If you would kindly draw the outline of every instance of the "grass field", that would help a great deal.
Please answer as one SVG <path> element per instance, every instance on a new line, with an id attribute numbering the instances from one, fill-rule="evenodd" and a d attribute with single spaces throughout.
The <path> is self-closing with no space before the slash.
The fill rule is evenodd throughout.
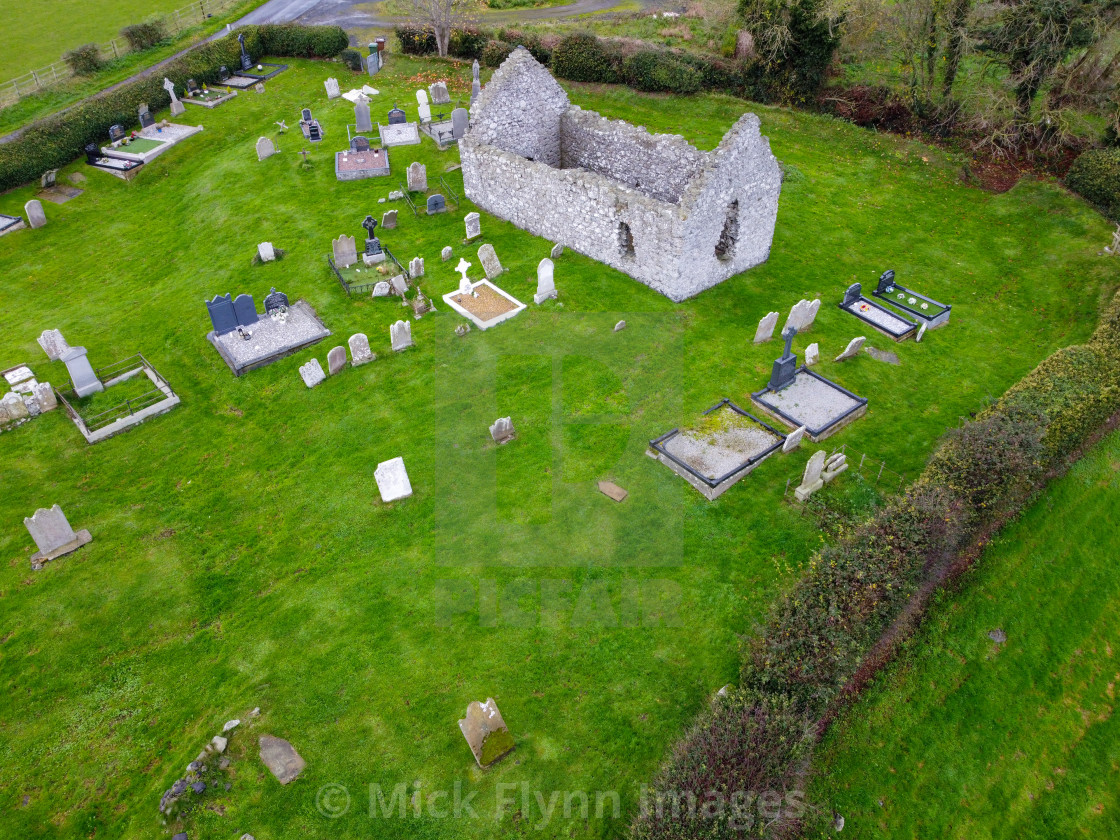
<path id="1" fill-rule="evenodd" d="M 1120 587 L 1115 570 L 1118 542 L 1114 523 L 1120 491 L 1120 433 L 1114 433 L 1043 494 L 1036 504 L 990 545 L 960 592 L 944 596 L 898 662 L 836 726 L 820 751 L 815 798 L 846 817 L 844 835 L 860 838 L 936 837 L 943 838 L 1112 838 L 1120 835 L 1120 730 L 1116 713 L 1116 651 L 1120 646 Z M 1007 642 L 997 646 L 986 635 L 997 627 L 1007 634 Z"/>
<path id="2" fill-rule="evenodd" d="M 814 446 L 771 459 L 713 504 L 644 453 L 647 442 L 728 396 L 742 405 L 767 379 L 779 345 L 752 346 L 758 318 L 816 294 L 824 301 L 814 329 L 794 344 L 821 343 L 820 372 L 870 400 L 870 413 L 827 443 L 872 455 L 900 474 L 916 475 L 942 431 L 1004 390 L 1056 348 L 1085 339 L 1116 276 L 1096 252 L 1108 241 L 1109 225 L 1054 184 L 1029 181 L 998 197 L 959 184 L 960 162 L 924 146 L 815 116 L 753 106 L 787 171 L 770 262 L 678 306 L 621 274 L 569 251 L 555 262 L 559 297 L 494 329 L 461 337 L 441 295 L 458 287 L 454 264 L 490 241 L 508 270 L 497 284 L 524 302 L 535 292 L 535 267 L 551 245 L 483 213 L 481 241 L 462 247 L 464 204 L 444 216 L 415 218 L 402 204 L 378 204 L 417 159 L 461 193 L 457 151 L 422 145 L 391 150 L 392 178 L 339 184 L 331 166 L 354 114 L 346 101 L 326 102 L 322 82 L 340 66 L 297 61 L 258 93 L 182 119 L 207 129 L 159 157 L 129 184 L 87 168 L 86 193 L 64 205 L 45 204 L 49 225 L 0 238 L 7 329 L 0 331 L 0 366 L 29 362 L 40 379 L 65 384 L 62 364 L 47 362 L 34 338 L 57 327 L 99 367 L 142 351 L 183 399 L 171 413 L 91 448 L 59 411 L 0 435 L 0 640 L 0 834 L 24 837 L 158 837 L 157 801 L 227 718 L 247 720 L 232 741 L 231 791 L 210 791 L 188 821 L 192 839 L 252 834 L 269 838 L 618 836 L 665 752 L 710 695 L 738 674 L 738 642 L 821 542 L 817 523 L 781 497 L 788 479 L 798 479 Z M 205 298 L 250 291 L 259 304 L 272 286 L 311 303 L 335 335 L 316 347 L 235 380 L 206 340 Z M 394 299 L 348 299 L 326 267 L 331 240 L 395 205 L 401 224 L 381 238 L 400 258 L 426 257 L 424 289 L 440 310 L 412 324 L 416 348 L 393 355 L 387 328 L 405 312 Z M 951 325 L 898 348 L 902 370 L 865 357 L 837 365 L 830 360 L 863 328 L 833 305 L 853 279 L 870 284 L 889 266 L 905 285 L 954 305 Z M 712 148 L 748 105 L 728 97 L 662 98 L 621 89 L 575 87 L 574 102 Z M 495 697 L 518 743 L 513 756 L 480 773 L 456 725 L 470 700 Z M 23 517 L 56 502 L 94 542 L 35 574 Z M 479 818 L 370 817 L 369 785 L 428 795 L 461 787 Z M 361 330 L 381 359 L 306 390 L 296 368 Z M 534 795 L 557 792 L 619 792 L 621 819 L 543 818 Z M 309 764 L 298 781 L 282 789 L 256 759 L 255 738 L 263 732 L 290 739 Z M 412 75 L 449 67 L 395 57 L 376 82 L 375 115 L 414 101 Z M 390 506 L 379 503 L 372 475 L 377 463 L 403 455 L 416 495 Z M 304 168 L 298 130 L 277 136 L 275 120 L 294 122 L 310 106 L 327 133 Z M 487 425 L 511 414 L 519 439 L 499 448 L 488 441 Z M 822 497 L 875 496 L 850 470 Z M 335 820 L 322 815 L 342 800 L 316 796 L 329 783 L 347 788 L 352 807 Z M 631 493 L 621 505 L 595 491 L 595 479 L 610 478 Z M 250 264 L 262 239 L 288 252 L 279 263 Z M 33 193 L 31 187 L 0 196 L 0 212 L 18 212 Z M 281 154 L 258 163 L 253 143 L 263 134 L 275 138 Z M 519 786 L 496 821 L 501 785 Z"/>

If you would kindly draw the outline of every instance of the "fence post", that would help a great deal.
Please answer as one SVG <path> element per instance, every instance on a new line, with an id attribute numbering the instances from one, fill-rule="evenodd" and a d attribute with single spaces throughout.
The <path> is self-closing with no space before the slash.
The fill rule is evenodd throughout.
<path id="1" fill-rule="evenodd" d="M 881 477 L 882 472 L 885 466 L 885 463 L 881 462 L 881 464 L 880 469 L 877 475 L 876 482 L 878 482 Z"/>
<path id="2" fill-rule="evenodd" d="M 206 13 L 205 6 L 203 0 L 199 0 L 199 5 L 201 16 L 201 21 L 205 23 L 206 17 Z"/>
<path id="3" fill-rule="evenodd" d="M 110 46 L 113 48 L 114 58 L 119 59 L 120 55 L 117 47 L 115 39 L 110 42 Z"/>
<path id="4" fill-rule="evenodd" d="M 42 85 L 36 72 L 31 70 L 31 74 L 37 88 L 41 89 Z"/>

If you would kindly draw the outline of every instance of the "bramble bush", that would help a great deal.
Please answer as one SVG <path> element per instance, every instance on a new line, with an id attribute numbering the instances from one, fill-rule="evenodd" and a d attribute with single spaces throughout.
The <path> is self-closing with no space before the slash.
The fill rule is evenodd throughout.
<path id="1" fill-rule="evenodd" d="M 484 66 L 495 68 L 505 61 L 513 51 L 514 47 L 503 41 L 491 40 L 487 42 L 482 54 L 481 62 Z"/>
<path id="2" fill-rule="evenodd" d="M 343 64 L 350 70 L 360 72 L 362 69 L 362 56 L 359 50 L 351 48 L 347 48 L 340 53 L 339 57 Z"/>
<path id="3" fill-rule="evenodd" d="M 74 48 L 63 55 L 63 59 L 74 74 L 82 76 L 94 75 L 104 64 L 99 46 L 91 43 Z"/>
<path id="4" fill-rule="evenodd" d="M 433 54 L 437 52 L 437 45 L 434 31 L 429 27 L 419 26 L 408 24 L 398 24 L 394 30 L 401 52 L 408 55 L 415 55 L 420 56 Z"/>
<path id="5" fill-rule="evenodd" d="M 158 18 L 141 23 L 127 26 L 120 30 L 120 34 L 127 40 L 132 51 L 141 51 L 158 45 L 168 37 L 163 21 Z"/>

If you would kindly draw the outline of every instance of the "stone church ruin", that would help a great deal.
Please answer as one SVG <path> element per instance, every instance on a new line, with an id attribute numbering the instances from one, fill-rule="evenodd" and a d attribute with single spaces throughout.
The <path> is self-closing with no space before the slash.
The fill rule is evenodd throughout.
<path id="1" fill-rule="evenodd" d="M 755 114 L 745 113 L 711 153 L 700 151 L 679 136 L 651 134 L 644 129 L 572 106 L 564 90 L 525 48 L 517 48 L 496 72 L 471 108 L 471 128 L 459 143 L 466 196 L 480 207 L 527 230 L 610 265 L 676 301 L 684 300 L 768 259 L 775 226 L 781 183 L 780 169 Z"/>

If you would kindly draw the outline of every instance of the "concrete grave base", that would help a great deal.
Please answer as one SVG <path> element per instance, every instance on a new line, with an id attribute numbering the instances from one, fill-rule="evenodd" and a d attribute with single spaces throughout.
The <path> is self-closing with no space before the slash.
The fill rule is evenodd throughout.
<path id="1" fill-rule="evenodd" d="M 765 414 L 794 429 L 804 426 L 810 440 L 818 442 L 827 438 L 866 413 L 868 400 L 858 396 L 803 366 L 796 372 L 793 384 L 777 392 L 766 388 L 751 395 L 752 402 Z"/>
<path id="2" fill-rule="evenodd" d="M 0 214 L 0 236 L 26 227 L 26 223 L 21 216 L 12 216 L 4 214 Z"/>
<path id="3" fill-rule="evenodd" d="M 319 319 L 315 311 L 306 301 L 298 300 L 288 308 L 286 320 L 275 322 L 271 316 L 262 314 L 257 323 L 251 326 L 253 337 L 247 341 L 241 338 L 236 330 L 217 337 L 212 330 L 206 337 L 235 375 L 240 376 L 317 343 L 332 334 Z"/>
<path id="4" fill-rule="evenodd" d="M 181 100 L 185 104 L 189 104 L 212 109 L 230 100 L 238 95 L 238 91 L 232 90 L 219 97 L 212 99 L 202 99 L 187 97 Z"/>
<path id="5" fill-rule="evenodd" d="M 59 547 L 48 553 L 38 552 L 32 555 L 30 561 L 33 570 L 41 570 L 46 563 L 75 551 L 92 541 L 92 536 L 86 528 L 76 532 L 74 540 Z"/>
<path id="6" fill-rule="evenodd" d="M 443 295 L 443 300 L 453 310 L 468 319 L 481 330 L 485 330 L 509 319 L 514 317 L 526 308 L 526 304 L 519 301 L 488 280 L 484 279 L 471 284 L 472 292 L 481 288 L 485 288 L 505 299 L 512 305 L 511 309 L 485 320 L 474 314 L 461 303 L 462 294 L 459 290 Z"/>

